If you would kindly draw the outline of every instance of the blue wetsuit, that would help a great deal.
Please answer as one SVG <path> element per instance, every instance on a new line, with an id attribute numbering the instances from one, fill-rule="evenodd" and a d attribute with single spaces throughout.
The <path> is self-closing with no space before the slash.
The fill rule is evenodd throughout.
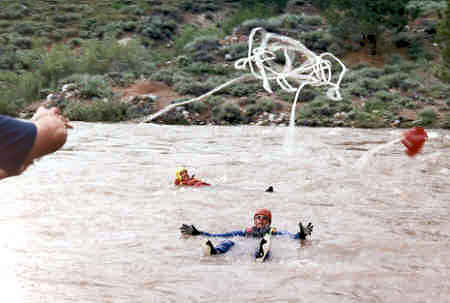
<path id="1" fill-rule="evenodd" d="M 214 234 L 202 231 L 199 231 L 201 235 L 209 237 L 221 237 L 225 238 L 230 237 L 239 237 L 237 236 L 243 237 L 262 238 L 268 230 L 258 231 L 254 226 L 245 230 L 232 231 L 232 232 Z M 221 254 L 226 253 L 235 243 L 231 240 L 224 240 L 215 247 L 218 253 Z M 273 227 L 272 236 L 287 236 L 293 239 L 300 239 L 300 233 L 293 234 L 289 232 L 285 231 L 277 231 Z"/>
<path id="2" fill-rule="evenodd" d="M 2 169 L 8 173 L 8 175 L 16 175 L 26 159 L 32 148 L 37 135 L 37 129 L 36 124 L 5 116 L 0 115 L 0 169 Z"/>

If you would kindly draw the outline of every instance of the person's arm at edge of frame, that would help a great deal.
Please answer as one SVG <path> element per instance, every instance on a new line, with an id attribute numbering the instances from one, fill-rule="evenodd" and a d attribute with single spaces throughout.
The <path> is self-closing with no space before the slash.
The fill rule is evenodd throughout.
<path id="1" fill-rule="evenodd" d="M 33 163 L 33 161 L 44 156 L 52 153 L 60 149 L 65 143 L 67 139 L 67 128 L 73 128 L 69 125 L 69 121 L 60 114 L 58 108 L 53 108 L 47 109 L 43 107 L 40 107 L 32 118 L 30 122 L 35 124 L 37 131 L 36 137 L 32 147 L 22 166 L 15 175 L 19 175 L 24 172 L 29 165 Z M 11 177 L 6 171 L 0 169 L 0 179 Z"/>

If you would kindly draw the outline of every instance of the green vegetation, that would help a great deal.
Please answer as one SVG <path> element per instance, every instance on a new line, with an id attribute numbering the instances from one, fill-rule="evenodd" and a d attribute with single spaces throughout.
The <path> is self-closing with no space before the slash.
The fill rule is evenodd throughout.
<path id="1" fill-rule="evenodd" d="M 326 14 L 327 19 L 331 26 L 331 31 L 335 34 L 343 39 L 351 38 L 354 35 L 362 34 L 364 39 L 367 39 L 372 46 L 372 54 L 376 54 L 378 41 L 386 29 L 398 32 L 402 30 L 409 22 L 411 17 L 413 20 L 418 14 L 418 10 L 413 7 L 407 7 L 409 0 L 379 0 L 375 1 L 369 0 L 332 0 Z"/>
<path id="2" fill-rule="evenodd" d="M 439 28 L 439 41 L 442 48 L 441 53 L 441 64 L 438 68 L 438 75 L 443 81 L 450 82 L 450 0 L 446 0 L 447 6 L 444 12 L 441 17 Z"/>
<path id="3" fill-rule="evenodd" d="M 296 123 L 300 125 L 319 126 L 388 127 L 396 121 L 401 121 L 400 127 L 408 127 L 415 124 L 449 128 L 450 70 L 450 44 L 449 1 L 329 0 L 285 0 L 281 1 L 261 0 L 172 0 L 162 1 L 140 0 L 106 0 L 69 2 L 60 0 L 52 1 L 21 1 L 5 0 L 0 2 L 0 114 L 19 115 L 33 102 L 45 99 L 49 93 L 59 94 L 65 84 L 73 85 L 74 91 L 61 99 L 58 104 L 71 119 L 87 121 L 120 121 L 143 116 L 156 110 L 151 102 L 124 103 L 115 92 L 144 78 L 163 82 L 186 100 L 192 96 L 198 96 L 242 74 L 233 67 L 234 60 L 247 56 L 248 47 L 246 37 L 255 26 L 297 39 L 317 54 L 331 52 L 351 63 L 341 85 L 344 100 L 337 102 L 328 100 L 325 96 L 326 88 L 306 86 L 300 94 L 297 107 Z M 233 124 L 255 122 L 263 113 L 287 111 L 294 99 L 294 94 L 280 90 L 276 82 L 272 84 L 275 94 L 267 94 L 258 80 L 233 84 L 207 99 L 184 106 L 184 110 L 210 123 Z M 179 112 L 163 118 L 162 122 L 190 124 L 192 119 Z M 283 63 L 284 55 L 276 52 L 276 62 Z M 357 60 L 351 57 L 366 54 Z"/>

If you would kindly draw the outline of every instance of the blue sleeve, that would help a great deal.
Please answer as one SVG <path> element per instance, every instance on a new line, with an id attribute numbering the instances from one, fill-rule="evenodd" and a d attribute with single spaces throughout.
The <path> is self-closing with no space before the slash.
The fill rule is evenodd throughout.
<path id="1" fill-rule="evenodd" d="M 299 239 L 299 233 L 293 234 L 287 231 L 277 231 L 273 233 L 272 234 L 272 235 L 279 236 L 287 236 L 293 239 Z"/>
<path id="2" fill-rule="evenodd" d="M 22 120 L 0 115 L 0 168 L 8 172 L 8 174 L 13 175 L 18 171 L 23 164 L 32 148 L 37 134 L 37 128 L 34 123 L 23 121 Z"/>
<path id="3" fill-rule="evenodd" d="M 245 236 L 245 232 L 240 230 L 236 231 L 234 231 L 226 233 L 222 233 L 214 234 L 202 231 L 201 230 L 201 235 L 209 237 L 232 237 L 241 236 Z"/>

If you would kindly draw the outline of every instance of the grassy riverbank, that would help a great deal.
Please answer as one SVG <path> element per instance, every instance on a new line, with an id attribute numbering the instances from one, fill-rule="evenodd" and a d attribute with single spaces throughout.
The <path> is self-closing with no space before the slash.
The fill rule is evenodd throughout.
<path id="1" fill-rule="evenodd" d="M 359 35 L 351 35 L 346 38 L 328 25 L 324 10 L 311 5 L 310 1 L 281 1 L 275 6 L 269 6 L 270 1 L 159 1 L 153 0 L 79 1 L 75 4 L 59 0 L 46 1 L 2 1 L 0 17 L 0 113 L 26 117 L 36 105 L 45 102 L 59 106 L 70 119 L 86 121 L 120 121 L 143 118 L 171 103 L 183 101 L 205 93 L 243 73 L 233 68 L 234 60 L 247 56 L 247 36 L 252 28 L 259 27 L 300 41 L 317 54 L 329 51 L 342 59 L 349 69 L 341 84 L 343 100 L 337 102 L 326 99 L 323 89 L 306 86 L 301 94 L 296 114 L 296 124 L 312 126 L 381 127 L 407 127 L 418 125 L 429 127 L 450 128 L 450 85 L 436 76 L 441 64 L 441 46 L 437 31 L 446 8 L 446 1 L 410 1 L 410 5 L 420 8 L 421 13 L 400 32 L 386 31 L 378 41 L 376 55 L 366 38 Z M 157 123 L 194 124 L 285 124 L 295 96 L 279 89 L 269 95 L 258 81 L 247 81 L 231 85 L 205 100 L 192 103 L 159 118 Z"/>

